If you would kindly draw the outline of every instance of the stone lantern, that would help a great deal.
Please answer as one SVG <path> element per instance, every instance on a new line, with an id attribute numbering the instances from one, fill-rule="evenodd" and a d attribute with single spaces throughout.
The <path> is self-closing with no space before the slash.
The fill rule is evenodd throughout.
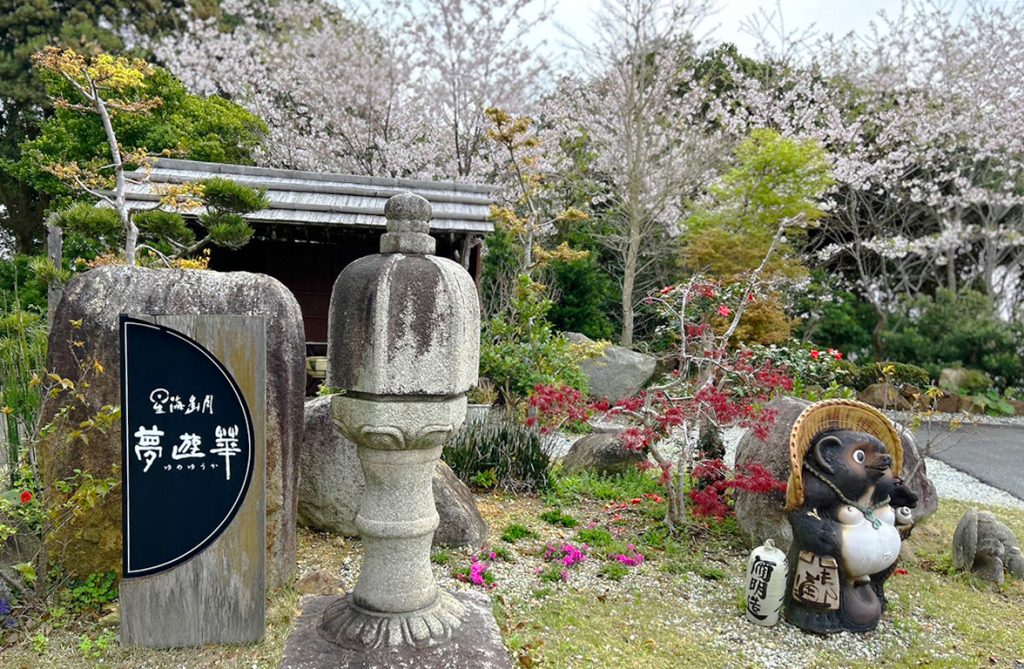
<path id="1" fill-rule="evenodd" d="M 363 258 L 346 267 L 334 284 L 329 315 L 328 385 L 343 391 L 332 399 L 332 415 L 344 434 L 356 444 L 367 487 L 355 522 L 366 553 L 354 591 L 326 607 L 317 627 L 322 638 L 349 649 L 433 647 L 448 641 L 467 616 L 466 603 L 436 585 L 430 563 L 431 540 L 439 521 L 432 495 L 432 478 L 444 441 L 463 423 L 466 411 L 466 393 L 476 381 L 478 372 L 480 318 L 476 289 L 470 275 L 456 262 L 434 256 L 435 240 L 428 234 L 431 209 L 427 200 L 408 192 L 393 197 L 386 203 L 387 233 L 381 237 L 380 254 Z"/>

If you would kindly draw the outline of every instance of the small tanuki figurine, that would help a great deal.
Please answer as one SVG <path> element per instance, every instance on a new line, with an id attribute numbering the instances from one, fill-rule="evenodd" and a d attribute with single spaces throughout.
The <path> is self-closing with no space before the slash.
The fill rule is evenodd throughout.
<path id="1" fill-rule="evenodd" d="M 903 537 L 908 536 L 912 523 L 910 511 L 918 499 L 899 479 L 904 455 L 899 436 L 889 418 L 866 404 L 850 400 L 825 400 L 808 406 L 796 420 L 790 436 L 791 473 L 788 484 L 786 509 L 793 533 L 784 606 L 786 620 L 803 629 L 814 633 L 865 632 L 875 628 L 885 608 L 884 583 L 894 570 Z"/>

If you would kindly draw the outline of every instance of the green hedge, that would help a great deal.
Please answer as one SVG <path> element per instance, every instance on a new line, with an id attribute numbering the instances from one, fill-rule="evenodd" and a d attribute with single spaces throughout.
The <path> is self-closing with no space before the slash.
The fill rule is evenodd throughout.
<path id="1" fill-rule="evenodd" d="M 916 365 L 890 361 L 883 361 L 856 365 L 852 363 L 846 363 L 846 367 L 849 371 L 849 383 L 857 390 L 862 390 L 871 385 L 877 383 L 887 382 L 897 386 L 910 385 L 922 388 L 932 385 L 932 376 L 929 371 Z"/>

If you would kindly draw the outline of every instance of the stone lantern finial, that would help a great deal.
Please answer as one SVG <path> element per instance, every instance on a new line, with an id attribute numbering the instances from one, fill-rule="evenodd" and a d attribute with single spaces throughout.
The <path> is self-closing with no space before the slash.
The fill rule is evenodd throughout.
<path id="1" fill-rule="evenodd" d="M 385 216 L 387 220 L 387 232 L 381 237 L 380 254 L 402 253 L 412 255 L 430 255 L 436 252 L 436 241 L 429 234 L 429 221 L 431 217 L 431 206 L 425 198 L 409 192 L 405 192 L 389 198 L 385 206 Z"/>

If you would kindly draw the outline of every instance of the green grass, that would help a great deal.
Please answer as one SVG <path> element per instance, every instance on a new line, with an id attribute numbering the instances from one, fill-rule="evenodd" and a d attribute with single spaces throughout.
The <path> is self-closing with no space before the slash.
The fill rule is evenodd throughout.
<path id="1" fill-rule="evenodd" d="M 627 501 L 648 494 L 663 494 L 663 488 L 652 474 L 638 469 L 632 469 L 623 474 L 611 476 L 604 476 L 588 472 L 566 476 L 556 476 L 551 487 L 543 496 L 544 503 L 551 506 L 563 506 L 570 505 L 584 499 L 590 499 L 602 501 Z"/>
<path id="2" fill-rule="evenodd" d="M 604 528 L 594 528 L 582 529 L 577 532 L 575 538 L 578 543 L 585 543 L 592 549 L 600 551 L 608 549 L 611 547 L 614 541 L 610 532 Z"/>
<path id="3" fill-rule="evenodd" d="M 621 581 L 629 572 L 630 568 L 623 564 L 614 561 L 610 561 L 603 564 L 599 570 L 599 574 L 606 579 L 616 582 Z"/>
<path id="4" fill-rule="evenodd" d="M 685 633 L 689 624 L 699 621 L 700 613 L 658 593 L 641 596 L 615 591 L 600 600 L 589 593 L 577 593 L 567 590 L 534 602 L 528 609 L 505 609 L 505 615 L 511 623 L 521 621 L 527 623 L 506 641 L 514 658 L 529 657 L 533 664 L 545 667 L 657 669 L 684 667 L 713 667 L 732 666 L 728 649 L 714 647 L 712 634 L 704 632 Z M 520 666 L 532 666 L 521 659 Z"/>
<path id="5" fill-rule="evenodd" d="M 579 521 L 575 518 L 557 509 L 551 509 L 540 514 L 540 519 L 552 525 L 568 528 L 573 528 L 577 526 Z"/>
<path id="6" fill-rule="evenodd" d="M 504 529 L 500 538 L 504 541 L 510 544 L 514 544 L 520 540 L 529 539 L 534 539 L 538 537 L 537 533 L 524 525 L 516 523 L 509 523 Z"/>

